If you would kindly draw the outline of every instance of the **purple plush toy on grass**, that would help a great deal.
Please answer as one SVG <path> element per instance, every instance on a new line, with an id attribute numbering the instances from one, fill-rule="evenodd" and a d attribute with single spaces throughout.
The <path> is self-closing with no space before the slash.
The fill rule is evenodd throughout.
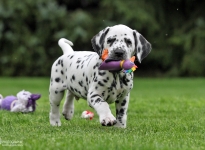
<path id="1" fill-rule="evenodd" d="M 0 95 L 0 109 L 9 110 L 7 111 L 16 112 L 34 112 L 36 108 L 36 100 L 37 100 L 42 96 L 39 94 L 31 94 L 30 92 L 26 91 L 23 90 L 18 93 L 17 92 L 17 97 L 13 96 L 6 96 L 4 99 L 2 95 Z"/>

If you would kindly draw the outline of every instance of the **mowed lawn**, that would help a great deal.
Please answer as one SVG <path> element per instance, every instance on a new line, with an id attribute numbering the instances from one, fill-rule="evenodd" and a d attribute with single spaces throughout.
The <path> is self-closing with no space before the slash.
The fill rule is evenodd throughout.
<path id="1" fill-rule="evenodd" d="M 87 110 L 95 111 L 88 106 L 85 100 L 75 101 L 75 113 L 72 120 L 68 121 L 61 117 L 62 127 L 52 127 L 49 123 L 49 111 L 50 109 L 48 97 L 49 78 L 8 78 L 0 77 L 0 93 L 4 96 L 13 94 L 14 95 L 21 90 L 25 89 L 33 93 L 39 93 L 43 95 L 38 102 L 37 111 L 31 114 L 11 113 L 1 110 L 0 113 L 0 149 L 19 149 L 50 150 L 54 149 L 65 150 L 147 150 L 200 150 L 205 149 L 205 78 L 165 79 L 135 78 L 134 85 L 131 95 L 128 112 L 128 120 L 126 129 L 111 127 L 107 127 L 101 126 L 96 113 L 93 120 L 86 120 L 80 118 L 82 111 Z M 114 115 L 114 104 L 110 105 Z M 63 104 L 62 100 L 61 109 Z M 14 143 L 12 147 L 12 142 Z"/>

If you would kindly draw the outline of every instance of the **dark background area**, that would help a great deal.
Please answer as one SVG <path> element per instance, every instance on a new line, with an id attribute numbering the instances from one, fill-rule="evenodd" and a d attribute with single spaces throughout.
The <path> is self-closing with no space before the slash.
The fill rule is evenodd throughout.
<path id="1" fill-rule="evenodd" d="M 205 77 L 205 1 L 201 0 L 126 0 L 59 0 L 26 0 L 22 1 L 10 0 L 0 0 L 0 76 L 49 76 L 52 64 L 63 53 L 58 44 L 58 40 L 63 37 L 71 40 L 74 44 L 74 50 L 85 50 L 92 51 L 90 39 L 101 30 L 108 26 L 112 26 L 118 24 L 124 24 L 141 33 L 152 45 L 152 52 L 142 62 L 142 64 L 137 64 L 139 68 L 135 72 L 138 76 L 147 77 Z"/>

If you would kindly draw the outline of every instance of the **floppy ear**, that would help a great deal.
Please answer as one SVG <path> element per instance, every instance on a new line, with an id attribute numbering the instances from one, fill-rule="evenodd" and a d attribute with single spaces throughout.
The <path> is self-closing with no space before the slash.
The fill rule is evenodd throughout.
<path id="1" fill-rule="evenodd" d="M 108 32 L 110 28 L 111 27 L 109 27 L 105 28 L 105 29 L 101 31 L 91 39 L 92 46 L 95 52 L 97 52 L 99 56 L 101 56 L 103 49 L 104 41 L 105 37 Z"/>
<path id="2" fill-rule="evenodd" d="M 139 63 L 141 63 L 142 60 L 150 53 L 152 48 L 151 49 L 151 44 L 139 33 L 135 30 L 134 29 L 133 36 L 134 34 L 135 44 L 135 56 L 136 56 Z"/>

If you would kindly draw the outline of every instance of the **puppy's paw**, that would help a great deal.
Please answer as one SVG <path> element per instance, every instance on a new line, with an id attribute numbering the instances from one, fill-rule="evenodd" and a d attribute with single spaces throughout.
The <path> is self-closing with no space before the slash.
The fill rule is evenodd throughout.
<path id="1" fill-rule="evenodd" d="M 125 128 L 126 128 L 126 124 L 124 123 L 119 123 L 117 120 L 117 122 L 114 126 L 114 127 Z"/>
<path id="2" fill-rule="evenodd" d="M 100 117 L 100 122 L 102 126 L 112 126 L 116 124 L 117 122 L 116 118 L 111 114 L 109 115 Z"/>
<path id="3" fill-rule="evenodd" d="M 55 115 L 50 113 L 50 124 L 53 126 L 61 126 L 60 116 L 59 115 Z"/>
<path id="4" fill-rule="evenodd" d="M 73 110 L 66 110 L 64 109 L 62 113 L 62 114 L 65 118 L 67 120 L 71 120 L 73 116 L 74 112 Z"/>

